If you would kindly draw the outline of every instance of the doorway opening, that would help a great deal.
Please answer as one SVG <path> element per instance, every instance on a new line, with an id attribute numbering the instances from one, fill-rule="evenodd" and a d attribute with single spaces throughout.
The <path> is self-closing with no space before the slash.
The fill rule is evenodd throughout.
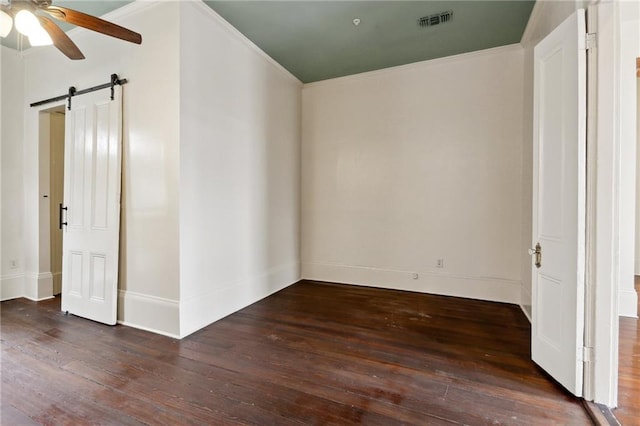
<path id="1" fill-rule="evenodd" d="M 634 286 L 636 291 L 636 295 L 640 294 L 640 57 L 636 57 L 636 62 L 636 190 L 635 194 L 636 198 L 635 227 L 635 242 L 634 265 Z M 640 298 L 637 297 L 636 303 L 638 303 L 637 314 L 640 314 Z"/>
<path id="2" fill-rule="evenodd" d="M 640 319 L 637 318 L 637 314 L 640 310 L 640 300 L 637 296 L 640 292 L 640 58 L 637 57 L 635 78 L 636 82 L 635 98 L 636 106 L 635 122 L 636 136 L 636 187 L 635 195 L 636 199 L 635 228 L 634 278 L 627 291 L 622 290 L 620 304 L 624 309 L 619 325 L 619 370 L 618 407 L 614 412 L 617 419 L 623 424 L 632 424 L 640 421 L 640 400 L 636 397 L 640 392 L 640 374 L 634 364 L 634 358 L 640 350 Z"/>
<path id="3" fill-rule="evenodd" d="M 60 295 L 62 287 L 62 231 L 59 225 L 59 205 L 63 202 L 64 188 L 64 154 L 65 132 L 65 108 L 63 104 L 49 109 L 39 112 L 40 148 L 40 174 L 39 179 L 42 200 L 41 205 L 41 222 L 40 226 L 41 236 L 41 253 L 45 266 L 48 260 L 49 265 L 48 269 L 51 274 L 53 295 Z"/>
<path id="4" fill-rule="evenodd" d="M 620 277 L 621 284 L 619 297 L 620 315 L 619 324 L 618 355 L 618 407 L 613 411 L 616 418 L 623 424 L 637 424 L 640 420 L 640 401 L 636 398 L 640 390 L 640 374 L 634 364 L 634 359 L 640 350 L 640 321 L 637 316 L 640 311 L 640 301 L 638 297 L 640 290 L 640 57 L 636 57 L 635 62 L 635 69 L 632 75 L 629 69 L 622 68 L 621 77 L 627 89 L 623 95 L 622 109 L 621 116 L 621 141 L 623 150 L 627 144 L 635 147 L 635 192 L 631 193 L 630 198 L 635 198 L 635 217 L 629 227 L 624 228 L 624 232 L 633 236 L 635 245 L 632 255 L 632 267 L 624 270 L 624 275 Z M 635 110 L 633 114 L 629 113 L 628 109 Z M 640 54 L 640 45 L 638 45 L 638 54 Z M 624 60 L 628 63 L 628 55 Z M 621 252 L 623 258 L 626 252 Z M 635 234 L 633 228 L 635 224 Z"/>

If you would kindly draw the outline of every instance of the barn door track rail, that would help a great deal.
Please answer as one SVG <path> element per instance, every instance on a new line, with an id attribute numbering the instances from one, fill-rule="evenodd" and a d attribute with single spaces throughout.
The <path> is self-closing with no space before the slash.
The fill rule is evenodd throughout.
<path id="1" fill-rule="evenodd" d="M 114 100 L 114 88 L 117 84 L 121 86 L 129 82 L 127 79 L 120 79 L 117 74 L 111 74 L 110 82 L 85 89 L 79 90 L 72 86 L 68 90 L 67 94 L 32 103 L 31 102 L 30 107 L 36 107 L 42 105 L 67 99 L 68 101 L 67 109 L 71 110 L 71 102 L 73 97 L 103 89 L 110 88 L 111 92 L 110 100 Z"/>

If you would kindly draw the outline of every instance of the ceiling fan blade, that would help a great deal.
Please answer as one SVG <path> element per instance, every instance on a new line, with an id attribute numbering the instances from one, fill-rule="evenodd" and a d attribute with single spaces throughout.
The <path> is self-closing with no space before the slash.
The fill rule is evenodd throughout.
<path id="1" fill-rule="evenodd" d="M 140 34 L 123 27 L 93 16 L 68 8 L 57 6 L 48 6 L 40 9 L 47 13 L 56 19 L 95 31 L 110 36 L 137 44 L 141 44 L 143 38 Z"/>
<path id="2" fill-rule="evenodd" d="M 75 60 L 85 59 L 83 54 L 75 44 L 53 21 L 46 17 L 38 16 L 41 24 L 44 29 L 50 36 L 56 48 L 57 48 L 70 59 Z"/>

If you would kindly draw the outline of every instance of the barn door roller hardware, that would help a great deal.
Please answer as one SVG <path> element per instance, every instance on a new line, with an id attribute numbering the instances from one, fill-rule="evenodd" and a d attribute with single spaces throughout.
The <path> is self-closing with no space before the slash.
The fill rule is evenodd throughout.
<path id="1" fill-rule="evenodd" d="M 114 89 L 117 84 L 121 86 L 128 83 L 127 79 L 120 79 L 117 74 L 111 74 L 110 82 L 82 90 L 78 90 L 74 87 L 69 87 L 67 94 L 32 103 L 31 102 L 30 107 L 34 107 L 67 99 L 68 101 L 67 109 L 71 110 L 71 101 L 72 97 L 108 88 L 111 90 L 110 100 L 114 100 Z"/>

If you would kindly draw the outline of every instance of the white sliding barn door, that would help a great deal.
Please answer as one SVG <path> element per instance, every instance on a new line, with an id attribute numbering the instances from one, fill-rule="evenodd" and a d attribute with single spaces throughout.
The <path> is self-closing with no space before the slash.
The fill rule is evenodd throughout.
<path id="1" fill-rule="evenodd" d="M 63 228 L 62 310 L 86 318 L 108 324 L 116 324 L 117 302 L 121 175 L 121 87 L 116 87 L 116 99 L 111 101 L 107 90 L 98 91 L 72 98 L 72 109 L 66 113 L 65 167 L 64 176 L 64 205 L 67 209 L 62 216 L 67 223 Z"/>
<path id="2" fill-rule="evenodd" d="M 540 266 L 534 266 L 532 276 L 533 284 L 532 359 L 574 395 L 581 396 L 583 391 L 583 365 L 582 361 L 584 320 L 586 151 L 586 84 L 585 17 L 584 10 L 578 10 L 536 46 L 534 52 L 534 158 L 533 245 L 540 244 Z M 533 252 L 534 262 L 538 256 Z"/>

